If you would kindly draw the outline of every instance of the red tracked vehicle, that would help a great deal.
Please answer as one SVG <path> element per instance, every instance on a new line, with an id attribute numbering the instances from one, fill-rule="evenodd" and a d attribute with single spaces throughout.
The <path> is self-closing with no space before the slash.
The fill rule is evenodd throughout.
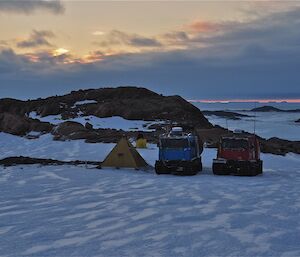
<path id="1" fill-rule="evenodd" d="M 217 158 L 213 160 L 213 173 L 216 175 L 227 175 L 250 176 L 254 176 L 262 174 L 263 167 L 263 163 L 260 159 L 260 149 L 259 142 L 255 135 L 244 134 L 243 131 L 235 131 L 233 136 L 222 137 L 218 149 Z"/>

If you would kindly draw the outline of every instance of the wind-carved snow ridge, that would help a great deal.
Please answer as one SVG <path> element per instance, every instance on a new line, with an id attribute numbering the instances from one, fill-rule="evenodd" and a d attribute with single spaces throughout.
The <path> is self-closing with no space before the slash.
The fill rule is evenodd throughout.
<path id="1" fill-rule="evenodd" d="M 0 168 L 0 247 L 2 256 L 168 256 L 300 256 L 299 242 L 300 230 L 300 201 L 299 197 L 300 179 L 300 157 L 290 153 L 286 157 L 262 154 L 266 169 L 262 176 L 252 177 L 214 176 L 211 170 L 212 159 L 216 154 L 215 149 L 205 149 L 202 156 L 204 167 L 203 173 L 192 177 L 182 177 L 163 175 L 158 176 L 152 173 L 127 169 L 105 169 L 99 170 L 92 167 L 48 166 L 23 166 Z M 1 157 L 16 153 L 21 154 L 27 153 L 37 157 L 45 155 L 60 159 L 81 159 L 102 160 L 115 144 L 87 144 L 82 141 L 54 142 L 47 134 L 36 140 L 17 141 L 21 138 L 1 133 Z M 156 145 L 150 145 L 150 149 L 139 150 L 148 163 L 153 165 L 159 153 Z M 11 144 L 19 147 L 13 148 Z"/>
<path id="2" fill-rule="evenodd" d="M 38 256 L 180 256 L 278 256 L 291 252 L 296 255 L 300 254 L 298 243 L 300 202 L 298 198 L 298 190 L 300 183 L 299 170 L 291 172 L 277 171 L 268 172 L 263 176 L 254 178 L 218 177 L 208 173 L 193 177 L 160 176 L 131 170 L 100 170 L 64 167 L 42 167 L 32 166 L 21 169 L 16 167 L 1 170 L 0 175 L 10 171 L 11 175 L 6 182 L 1 181 L 0 210 L 0 243 L 3 254 L 9 256 L 31 255 Z M 15 185 L 12 191 L 11 183 Z"/>

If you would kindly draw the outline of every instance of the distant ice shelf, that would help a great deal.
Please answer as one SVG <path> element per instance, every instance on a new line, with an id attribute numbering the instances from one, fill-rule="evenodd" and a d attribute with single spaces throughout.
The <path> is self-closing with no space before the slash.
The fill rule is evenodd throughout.
<path id="1" fill-rule="evenodd" d="M 243 117 L 239 120 L 234 120 L 218 117 L 213 115 L 205 117 L 213 124 L 221 126 L 230 130 L 241 129 L 248 132 L 253 133 L 254 131 L 254 125 L 257 135 L 265 138 L 278 137 L 283 139 L 292 140 L 300 140 L 300 125 L 294 122 L 299 117 L 299 113 L 285 113 L 269 112 L 267 113 L 256 113 L 256 117 Z M 239 113 L 249 115 L 254 115 L 254 112 L 237 112 Z"/>

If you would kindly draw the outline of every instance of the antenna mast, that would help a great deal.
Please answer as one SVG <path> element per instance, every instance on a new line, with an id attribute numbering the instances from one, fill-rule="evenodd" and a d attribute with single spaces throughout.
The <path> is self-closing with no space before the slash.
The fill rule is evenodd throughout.
<path id="1" fill-rule="evenodd" d="M 256 112 L 257 104 L 255 101 L 255 106 L 254 119 L 254 135 L 256 135 Z"/>

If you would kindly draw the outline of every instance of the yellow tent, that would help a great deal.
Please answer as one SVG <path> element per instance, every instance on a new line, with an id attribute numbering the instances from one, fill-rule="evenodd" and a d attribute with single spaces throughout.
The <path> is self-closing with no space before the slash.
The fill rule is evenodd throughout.
<path id="1" fill-rule="evenodd" d="M 140 138 L 136 140 L 136 148 L 147 148 L 147 140 L 143 138 Z"/>
<path id="2" fill-rule="evenodd" d="M 144 159 L 142 157 L 127 139 L 123 137 L 112 150 L 105 159 L 102 164 L 101 167 L 105 167 L 126 168 L 133 168 L 138 169 L 143 167 L 147 167 L 148 165 Z"/>

